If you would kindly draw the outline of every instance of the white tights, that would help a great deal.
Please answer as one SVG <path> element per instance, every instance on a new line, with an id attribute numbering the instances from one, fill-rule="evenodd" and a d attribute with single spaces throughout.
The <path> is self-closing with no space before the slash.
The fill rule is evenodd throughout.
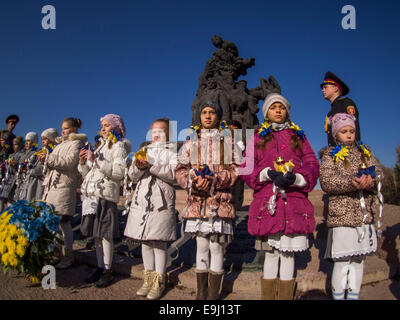
<path id="1" fill-rule="evenodd" d="M 215 273 L 223 273 L 224 249 L 223 245 L 216 242 L 212 242 L 208 239 L 203 237 L 196 237 L 197 250 L 196 253 L 196 270 L 207 271 L 209 270 Z"/>
<path id="2" fill-rule="evenodd" d="M 149 270 L 154 271 L 154 270 L 159 274 L 166 274 L 167 254 L 167 245 L 165 242 L 157 241 L 142 242 L 142 257 L 145 270 Z"/>
<path id="3" fill-rule="evenodd" d="M 295 265 L 294 252 L 282 252 L 275 250 L 272 252 L 266 252 L 265 255 L 263 274 L 264 279 L 274 279 L 278 277 L 278 268 L 279 270 L 279 276 L 280 280 L 293 280 Z M 279 265 L 279 260 L 280 262 L 280 268 Z"/>
<path id="4" fill-rule="evenodd" d="M 338 261 L 334 263 L 331 282 L 333 299 L 338 300 L 344 300 L 345 290 L 348 289 L 347 296 L 347 300 L 356 300 L 358 299 L 362 283 L 363 273 L 363 269 L 364 261 L 353 261 L 350 260 L 346 261 Z"/>
<path id="5" fill-rule="evenodd" d="M 98 267 L 102 269 L 110 270 L 112 265 L 113 255 L 113 241 L 111 241 L 105 238 L 95 238 L 95 244 Z"/>

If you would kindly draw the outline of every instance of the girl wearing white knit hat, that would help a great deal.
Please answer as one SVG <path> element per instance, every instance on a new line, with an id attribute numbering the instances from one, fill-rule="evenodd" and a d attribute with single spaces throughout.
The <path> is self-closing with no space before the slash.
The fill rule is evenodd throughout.
<path id="1" fill-rule="evenodd" d="M 245 153 L 240 176 L 254 192 L 254 198 L 249 209 L 248 231 L 251 235 L 256 236 L 255 246 L 256 250 L 265 251 L 263 275 L 261 279 L 261 298 L 268 300 L 293 300 L 295 292 L 295 252 L 307 251 L 309 247 L 307 235 L 312 233 L 315 228 L 314 207 L 307 198 L 308 192 L 312 191 L 318 179 L 319 163 L 311 146 L 304 132 L 289 119 L 290 104 L 284 97 L 278 94 L 270 94 L 266 98 L 262 109 L 265 121 L 248 144 Z M 253 167 L 250 173 L 246 172 L 245 167 Z"/>

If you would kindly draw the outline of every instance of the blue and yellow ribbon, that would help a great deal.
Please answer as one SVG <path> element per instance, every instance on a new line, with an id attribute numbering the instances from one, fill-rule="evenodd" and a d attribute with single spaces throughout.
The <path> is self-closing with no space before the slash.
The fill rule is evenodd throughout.
<path id="1" fill-rule="evenodd" d="M 227 129 L 228 131 L 229 127 L 226 121 L 224 120 L 220 122 L 219 128 L 218 128 L 220 132 L 221 132 L 225 135 L 228 135 Z"/>
<path id="2" fill-rule="evenodd" d="M 371 157 L 371 148 L 365 144 L 361 141 L 359 141 L 357 145 L 357 146 L 364 154 L 365 155 L 369 158 Z"/>
<path id="3" fill-rule="evenodd" d="M 31 146 L 31 150 L 33 151 L 37 151 L 38 149 L 38 144 L 36 143 L 32 143 Z"/>
<path id="4" fill-rule="evenodd" d="M 113 130 L 111 130 L 111 132 L 109 134 L 109 139 L 114 143 L 116 143 L 121 140 L 122 137 L 118 133 Z"/>
<path id="5" fill-rule="evenodd" d="M 190 129 L 191 131 L 186 138 L 186 140 L 192 139 L 191 138 L 195 135 L 193 134 L 197 134 L 197 133 L 200 129 L 201 127 L 199 125 L 193 126 L 194 125 L 190 126 Z"/>
<path id="6" fill-rule="evenodd" d="M 261 126 L 259 130 L 258 131 L 258 135 L 260 138 L 264 138 L 267 135 L 272 132 L 272 124 L 271 124 L 267 121 L 265 121 Z"/>
<path id="7" fill-rule="evenodd" d="M 331 151 L 330 152 L 331 155 L 334 160 L 335 161 L 342 160 L 342 161 L 348 156 L 349 152 L 348 146 L 346 146 L 341 143 L 341 144 L 337 146 Z"/>
<path id="8" fill-rule="evenodd" d="M 291 121 L 290 129 L 292 129 L 298 137 L 299 136 L 303 141 L 305 138 L 305 134 L 303 130 L 301 130 L 301 128 L 297 125 L 292 122 Z"/>

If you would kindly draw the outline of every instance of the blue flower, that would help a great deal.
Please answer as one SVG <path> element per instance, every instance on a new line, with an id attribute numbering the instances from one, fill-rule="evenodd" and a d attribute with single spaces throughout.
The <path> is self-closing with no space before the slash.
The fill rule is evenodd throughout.
<path id="1" fill-rule="evenodd" d="M 36 241 L 39 236 L 39 233 L 35 230 L 31 228 L 27 229 L 29 230 L 25 230 L 25 235 L 31 243 Z"/>
<path id="2" fill-rule="evenodd" d="M 43 212 L 41 215 L 41 219 L 42 219 L 45 226 L 50 232 L 53 232 L 58 233 L 59 229 L 60 218 L 56 215 L 48 212 Z"/>
<path id="3" fill-rule="evenodd" d="M 10 218 L 10 223 L 16 225 L 19 229 L 23 230 L 25 235 L 30 242 L 34 242 L 40 237 L 43 232 L 45 228 L 49 231 L 53 233 L 58 233 L 58 229 L 60 221 L 60 218 L 54 214 L 54 206 L 48 205 L 44 202 L 37 202 L 37 205 L 30 205 L 26 200 L 20 200 L 10 206 L 9 211 L 12 215 Z M 41 216 L 35 218 L 34 214 L 38 208 Z"/>

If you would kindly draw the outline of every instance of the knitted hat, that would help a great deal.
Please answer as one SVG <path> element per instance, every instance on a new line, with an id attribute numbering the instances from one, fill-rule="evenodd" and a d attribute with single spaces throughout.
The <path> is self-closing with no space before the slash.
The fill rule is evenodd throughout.
<path id="1" fill-rule="evenodd" d="M 44 137 L 48 139 L 53 142 L 55 141 L 55 140 L 59 135 L 58 131 L 54 128 L 50 128 L 45 130 L 41 133 L 41 137 Z"/>
<path id="2" fill-rule="evenodd" d="M 222 110 L 220 106 L 217 102 L 209 100 L 205 102 L 201 105 L 200 111 L 199 109 L 199 114 L 201 114 L 202 110 L 207 107 L 210 107 L 214 109 L 217 115 L 219 121 L 222 117 Z"/>
<path id="3" fill-rule="evenodd" d="M 29 140 L 33 143 L 37 144 L 38 142 L 38 138 L 37 133 L 33 132 L 28 132 L 25 137 L 25 140 Z"/>
<path id="4" fill-rule="evenodd" d="M 344 126 L 349 126 L 355 129 L 356 129 L 355 122 L 355 117 L 349 114 L 343 113 L 337 113 L 332 117 L 328 118 L 328 124 L 331 124 L 332 128 L 332 136 L 335 137 L 341 128 L 346 127 Z"/>
<path id="5" fill-rule="evenodd" d="M 290 110 L 290 104 L 282 95 L 275 93 L 271 93 L 273 94 L 269 94 L 266 98 L 263 105 L 262 110 L 264 118 L 265 119 L 267 118 L 267 114 L 269 109 L 274 103 L 279 102 L 284 106 L 288 114 Z"/>
<path id="6" fill-rule="evenodd" d="M 115 131 L 123 137 L 125 137 L 126 134 L 125 127 L 123 120 L 119 115 L 113 114 L 108 114 L 103 117 L 99 120 L 101 121 L 105 120 L 109 122 Z"/>

